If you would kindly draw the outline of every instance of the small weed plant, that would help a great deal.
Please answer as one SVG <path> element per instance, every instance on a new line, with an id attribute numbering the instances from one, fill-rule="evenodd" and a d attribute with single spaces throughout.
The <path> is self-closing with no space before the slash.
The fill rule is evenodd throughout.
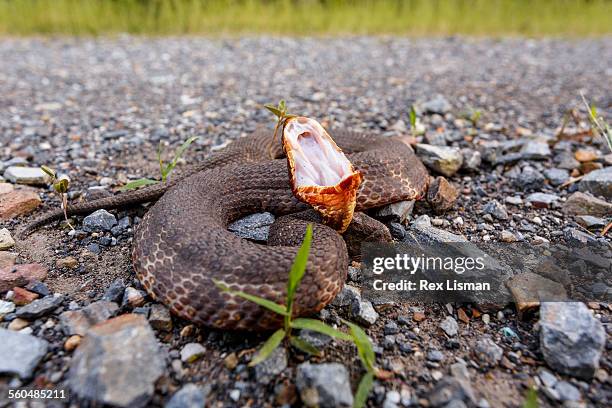
<path id="1" fill-rule="evenodd" d="M 198 139 L 197 135 L 188 139 L 177 149 L 173 158 L 170 163 L 165 164 L 162 159 L 163 147 L 162 142 L 159 143 L 157 154 L 160 169 L 161 182 L 166 182 L 168 178 L 178 163 L 179 160 L 192 143 Z M 143 178 L 129 182 L 121 188 L 122 191 L 133 190 L 145 186 L 159 183 L 160 181 L 147 178 Z"/>
<path id="2" fill-rule="evenodd" d="M 293 335 L 293 329 L 302 329 L 314 331 L 338 339 L 352 342 L 356 346 L 358 354 L 366 373 L 360 381 L 354 401 L 354 408 L 359 408 L 363 407 L 372 388 L 375 377 L 383 378 L 382 371 L 376 368 L 375 355 L 371 341 L 363 329 L 357 325 L 347 321 L 343 321 L 350 329 L 349 333 L 342 332 L 318 320 L 310 318 L 293 318 L 293 308 L 297 289 L 305 273 L 312 240 L 312 226 L 308 224 L 304 239 L 297 253 L 289 273 L 286 297 L 284 305 L 241 291 L 234 290 L 221 281 L 214 280 L 215 285 L 223 291 L 255 303 L 283 317 L 283 327 L 274 332 L 264 343 L 250 362 L 249 366 L 254 366 L 260 363 L 270 356 L 274 350 L 286 340 L 292 346 L 305 353 L 315 355 L 320 355 L 320 350 L 303 339 Z"/>
<path id="3" fill-rule="evenodd" d="M 470 105 L 468 105 L 467 110 L 463 113 L 462 117 L 467 120 L 471 122 L 474 127 L 478 127 L 479 122 L 482 117 L 482 110 L 474 107 Z"/>
<path id="4" fill-rule="evenodd" d="M 607 144 L 608 148 L 612 151 L 612 127 L 604 120 L 602 116 L 598 115 L 597 107 L 593 104 L 588 103 L 585 96 L 581 92 L 581 97 L 589 115 L 588 119 L 593 133 L 602 137 Z"/>
<path id="5" fill-rule="evenodd" d="M 420 121 L 415 105 L 411 105 L 411 107 L 409 113 L 409 118 L 412 136 L 415 137 L 424 133 L 425 132 L 425 128 L 424 127 Z"/>
<path id="6" fill-rule="evenodd" d="M 67 214 L 67 209 L 68 199 L 67 195 L 70 185 L 70 178 L 66 175 L 62 175 L 58 177 L 57 173 L 52 169 L 46 166 L 41 166 L 42 171 L 49 176 L 52 185 L 55 192 L 59 195 L 61 202 L 61 207 L 63 211 L 65 220 L 67 225 L 73 230 L 74 229 L 69 220 Z"/>
<path id="7" fill-rule="evenodd" d="M 289 119 L 297 117 L 297 115 L 288 113 L 288 112 L 285 100 L 280 100 L 277 106 L 270 104 L 265 104 L 264 107 L 278 118 L 273 132 L 273 140 L 276 140 L 279 129 L 282 131 L 283 127 Z"/>
<path id="8" fill-rule="evenodd" d="M 371 341 L 363 329 L 357 325 L 348 321 L 342 320 L 350 328 L 351 340 L 356 346 L 360 360 L 366 372 L 362 377 L 359 383 L 354 399 L 353 408 L 360 408 L 365 406 L 369 394 L 373 386 L 375 377 L 380 378 L 384 378 L 383 372 L 376 367 L 375 354 Z"/>
<path id="9" fill-rule="evenodd" d="M 292 329 L 305 329 L 315 331 L 333 337 L 345 340 L 350 340 L 351 336 L 333 328 L 318 320 L 306 318 L 293 318 L 293 310 L 295 294 L 305 272 L 312 239 L 312 226 L 309 224 L 302 244 L 297 253 L 289 273 L 285 305 L 278 304 L 264 298 L 231 289 L 222 282 L 215 280 L 214 283 L 222 290 L 257 304 L 283 317 L 283 327 L 272 334 L 249 364 L 253 366 L 265 360 L 281 343 L 286 338 L 292 346 L 308 354 L 320 355 L 320 351 L 308 342 L 292 335 Z"/>
<path id="10" fill-rule="evenodd" d="M 528 389 L 528 390 L 523 403 L 522 408 L 539 408 L 539 404 L 537 396 L 537 391 L 532 387 Z"/>

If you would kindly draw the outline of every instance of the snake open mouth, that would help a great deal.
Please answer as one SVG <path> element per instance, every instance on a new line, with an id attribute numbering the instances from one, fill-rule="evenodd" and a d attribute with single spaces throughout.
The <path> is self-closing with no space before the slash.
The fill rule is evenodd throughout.
<path id="1" fill-rule="evenodd" d="M 344 232 L 351 222 L 356 202 L 356 195 L 362 181 L 362 174 L 353 168 L 352 164 L 326 131 L 316 120 L 304 117 L 294 117 L 286 121 L 283 131 L 283 146 L 287 157 L 292 190 L 295 196 L 302 201 L 309 204 L 322 215 L 324 223 L 340 232 Z"/>

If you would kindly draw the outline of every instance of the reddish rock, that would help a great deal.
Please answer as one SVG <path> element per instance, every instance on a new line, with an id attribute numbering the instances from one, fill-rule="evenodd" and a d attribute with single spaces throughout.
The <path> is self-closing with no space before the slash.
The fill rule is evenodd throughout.
<path id="1" fill-rule="evenodd" d="M 42 281 L 47 277 L 47 268 L 40 264 L 21 264 L 17 265 L 9 266 L 0 269 L 0 293 L 5 292 L 15 287 L 20 287 L 24 286 L 30 282 L 35 280 Z"/>
<path id="2" fill-rule="evenodd" d="M 8 220 L 30 213 L 41 204 L 41 200 L 38 194 L 34 190 L 22 188 L 10 191 L 0 195 L 0 220 Z"/>
<path id="3" fill-rule="evenodd" d="M 16 254 L 10 252 L 0 251 L 0 269 L 7 267 L 13 266 L 16 262 L 17 256 Z"/>
<path id="4" fill-rule="evenodd" d="M 95 302 L 80 310 L 62 312 L 60 316 L 60 321 L 65 333 L 71 335 L 85 335 L 91 326 L 107 320 L 113 316 L 118 311 L 118 306 L 116 303 L 102 300 Z"/>
<path id="5" fill-rule="evenodd" d="M 599 158 L 599 154 L 595 151 L 591 150 L 581 149 L 575 152 L 575 158 L 580 162 L 590 162 L 598 159 Z"/>
<path id="6" fill-rule="evenodd" d="M 436 212 L 443 212 L 453 207 L 457 199 L 459 194 L 457 190 L 446 178 L 439 176 L 430 184 L 427 194 L 427 200 Z"/>
<path id="7" fill-rule="evenodd" d="M 466 324 L 470 322 L 470 318 L 469 317 L 464 310 L 465 309 L 459 308 L 457 312 L 458 318 L 461 321 Z"/>
<path id="8" fill-rule="evenodd" d="M 592 195 L 581 192 L 575 192 L 567 199 L 563 206 L 563 210 L 566 214 L 575 215 L 587 215 L 603 217 L 612 214 L 612 204 L 606 201 L 592 196 Z"/>
<path id="9" fill-rule="evenodd" d="M 421 321 L 425 320 L 426 317 L 424 313 L 419 311 L 415 311 L 413 315 L 413 320 L 417 322 L 421 322 Z"/>
<path id="10" fill-rule="evenodd" d="M 586 163 L 581 163 L 580 168 L 581 173 L 585 175 L 593 171 L 598 170 L 603 168 L 603 164 L 596 162 L 584 162 Z"/>
<path id="11" fill-rule="evenodd" d="M 69 352 L 74 350 L 75 349 L 80 345 L 82 337 L 78 335 L 74 335 L 70 337 L 69 337 L 64 344 L 64 349 Z"/>
<path id="12" fill-rule="evenodd" d="M 15 305 L 20 306 L 26 305 L 30 303 L 39 297 L 39 295 L 22 288 L 18 287 L 14 287 L 13 290 L 14 293 L 13 302 Z"/>

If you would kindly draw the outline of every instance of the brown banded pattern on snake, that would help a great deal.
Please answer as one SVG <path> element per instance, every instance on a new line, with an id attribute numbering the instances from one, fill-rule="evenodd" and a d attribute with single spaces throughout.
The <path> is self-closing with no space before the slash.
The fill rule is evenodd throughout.
<path id="1" fill-rule="evenodd" d="M 138 278 L 152 295 L 171 308 L 174 313 L 200 324 L 216 328 L 250 330 L 263 330 L 277 327 L 281 322 L 278 316 L 246 300 L 220 291 L 212 282 L 212 278 L 222 281 L 231 288 L 264 297 L 281 304 L 284 300 L 288 272 L 305 232 L 308 218 L 299 214 L 279 218 L 271 229 L 268 245 L 257 244 L 240 238 L 227 231 L 227 224 L 250 213 L 268 211 L 278 216 L 297 213 L 309 207 L 296 199 L 290 187 L 286 159 L 270 160 L 268 147 L 270 132 L 259 131 L 243 139 L 250 147 L 240 164 L 213 168 L 190 176 L 168 191 L 148 212 L 138 228 L 134 242 L 133 262 Z M 357 197 L 357 211 L 401 200 L 421 198 L 426 191 L 428 177 L 426 170 L 409 147 L 397 139 L 378 137 L 342 131 L 329 132 L 336 142 L 348 155 L 350 161 L 362 173 L 364 180 Z M 346 246 L 340 234 L 325 225 L 315 224 L 313 228 L 313 240 L 306 273 L 298 291 L 294 308 L 295 315 L 307 315 L 317 312 L 334 299 L 346 279 L 348 260 Z M 229 152 L 241 146 L 229 145 Z"/>
<path id="2" fill-rule="evenodd" d="M 136 228 L 132 256 L 133 265 L 138 278 L 153 297 L 166 305 L 176 314 L 197 323 L 216 328 L 247 330 L 265 330 L 275 328 L 282 323 L 279 317 L 255 304 L 221 291 L 213 284 L 212 279 L 222 281 L 230 287 L 283 303 L 289 269 L 304 235 L 307 223 L 317 219 L 306 211 L 310 206 L 299 201 L 292 192 L 287 166 L 280 144 L 274 141 L 269 130 L 260 129 L 234 142 L 224 149 L 214 153 L 198 165 L 167 182 L 99 200 L 68 206 L 67 214 L 87 214 L 99 208 L 117 208 L 157 200 Z M 336 143 L 346 154 L 353 165 L 364 177 L 357 195 L 356 212 L 402 200 L 418 199 L 424 196 L 428 183 L 428 173 L 411 148 L 398 139 L 338 130 L 329 132 Z M 313 240 L 305 276 L 298 289 L 294 311 L 295 315 L 308 315 L 318 312 L 336 296 L 346 279 L 348 260 L 346 245 L 339 232 L 316 222 L 313 226 Z M 268 244 L 264 245 L 239 238 L 227 230 L 228 224 L 246 214 L 267 211 L 281 217 L 271 226 Z M 56 209 L 26 227 L 25 234 L 44 224 L 63 217 L 62 211 Z"/>

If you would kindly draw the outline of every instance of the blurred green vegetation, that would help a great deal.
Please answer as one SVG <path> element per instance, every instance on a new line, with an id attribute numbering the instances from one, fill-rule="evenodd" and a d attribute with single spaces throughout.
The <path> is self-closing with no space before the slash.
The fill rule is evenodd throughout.
<path id="1" fill-rule="evenodd" d="M 394 34 L 419 36 L 432 35 L 485 35 L 502 36 L 511 35 L 534 36 L 599 36 L 611 33 L 612 0 L 0 0 L 0 35 L 66 34 L 71 35 L 95 35 L 119 33 L 154 35 L 204 34 L 209 35 L 273 34 L 296 35 Z"/>

